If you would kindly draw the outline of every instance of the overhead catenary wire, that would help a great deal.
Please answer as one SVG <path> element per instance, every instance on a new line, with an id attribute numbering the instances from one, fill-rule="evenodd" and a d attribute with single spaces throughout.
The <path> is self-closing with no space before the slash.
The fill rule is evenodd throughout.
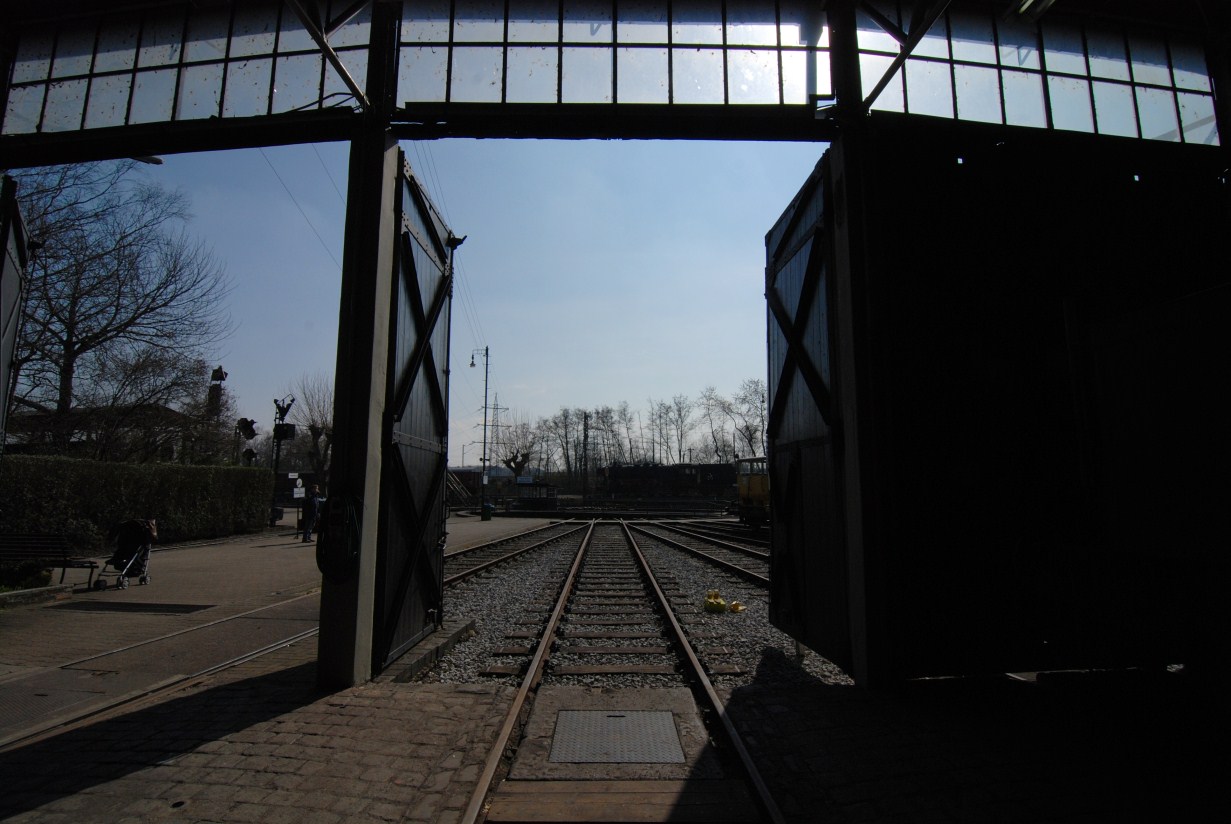
<path id="1" fill-rule="evenodd" d="M 291 191 L 273 164 L 263 148 L 258 148 L 261 155 L 311 230 L 329 257 L 341 272 L 342 266 L 328 246 L 319 232 L 312 222 L 295 196 Z"/>

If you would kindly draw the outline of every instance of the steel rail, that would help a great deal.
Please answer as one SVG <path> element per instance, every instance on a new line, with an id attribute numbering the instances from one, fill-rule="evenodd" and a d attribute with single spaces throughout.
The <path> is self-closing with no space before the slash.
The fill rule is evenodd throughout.
<path id="1" fill-rule="evenodd" d="M 628 524 L 621 522 L 633 552 L 658 601 L 677 644 L 689 665 L 696 683 L 700 688 L 710 709 L 720 721 L 728 742 L 739 757 L 739 761 L 755 791 L 762 810 L 772 824 L 785 824 L 785 818 L 774 799 L 728 714 L 725 705 L 707 675 L 704 667 L 688 639 L 656 577 L 651 566 L 638 545 Z"/>
<path id="2" fill-rule="evenodd" d="M 451 552 L 447 551 L 444 556 L 446 560 L 464 555 L 506 542 L 512 541 L 541 532 L 570 524 L 575 519 L 566 519 L 507 536 L 493 541 L 489 541 L 457 549 Z M 584 523 L 578 522 L 578 526 L 584 526 Z M 561 534 L 570 534 L 566 532 Z"/>
<path id="3" fill-rule="evenodd" d="M 446 587 L 451 586 L 482 571 L 558 540 L 568 537 L 585 528 L 584 524 L 573 529 L 523 548 L 512 551 L 495 559 L 483 563 L 459 573 L 445 578 L 443 582 Z M 484 544 L 465 550 L 465 552 L 476 551 L 488 545 Z M 458 552 L 451 556 L 445 555 L 445 561 L 462 553 Z"/>
<path id="4" fill-rule="evenodd" d="M 758 573 L 663 536 L 655 534 L 639 526 L 625 525 L 627 529 L 637 531 L 648 537 L 680 550 L 694 555 L 724 570 L 764 587 L 768 588 L 770 584 L 769 577 Z"/>
<path id="5" fill-rule="evenodd" d="M 770 556 L 768 552 L 742 545 L 733 543 L 713 535 L 707 535 L 701 532 L 694 532 L 687 529 L 664 522 L 654 525 L 666 530 L 707 542 L 714 545 L 724 547 L 736 552 L 755 558 L 768 561 Z"/>
<path id="6" fill-rule="evenodd" d="M 547 624 L 542 633 L 519 689 L 512 702 L 498 736 L 491 748 L 474 792 L 460 820 L 461 824 L 473 824 L 477 822 L 501 761 L 529 696 L 541 679 L 555 636 L 573 590 L 595 529 L 595 521 L 590 521 L 586 527 L 586 533 L 581 542 Z"/>

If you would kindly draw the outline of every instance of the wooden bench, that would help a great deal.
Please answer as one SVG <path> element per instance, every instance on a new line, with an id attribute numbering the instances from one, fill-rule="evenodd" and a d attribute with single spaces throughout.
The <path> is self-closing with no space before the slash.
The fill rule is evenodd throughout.
<path id="1" fill-rule="evenodd" d="M 63 583 L 68 568 L 90 569 L 88 587 L 93 583 L 93 576 L 99 565 L 96 561 L 76 556 L 71 549 L 65 536 L 58 535 L 10 534 L 0 534 L 0 564 L 18 564 L 28 562 L 40 562 L 47 568 L 61 568 L 62 572 L 59 583 Z"/>

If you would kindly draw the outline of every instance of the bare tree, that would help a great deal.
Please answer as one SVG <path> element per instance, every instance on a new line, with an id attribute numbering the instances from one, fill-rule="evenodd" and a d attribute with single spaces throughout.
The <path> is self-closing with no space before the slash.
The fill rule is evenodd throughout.
<path id="1" fill-rule="evenodd" d="M 318 371 L 301 375 L 293 393 L 297 402 L 291 409 L 289 422 L 295 424 L 298 431 L 297 438 L 306 437 L 302 447 L 309 470 L 314 473 L 317 483 L 327 492 L 328 474 L 331 461 L 331 451 L 333 431 L 334 387 L 332 376 L 324 372 Z"/>
<path id="2" fill-rule="evenodd" d="M 503 438 L 498 455 L 501 463 L 517 476 L 523 475 L 527 467 L 533 464 L 539 450 L 539 431 L 532 427 L 526 417 L 513 412 L 510 416 L 511 423 L 503 425 Z"/>
<path id="3" fill-rule="evenodd" d="M 680 394 L 673 397 L 667 409 L 670 427 L 674 435 L 676 448 L 676 459 L 678 463 L 683 463 L 686 449 L 685 445 L 689 434 L 695 429 L 696 423 L 692 416 L 696 405 L 686 395 Z"/>
<path id="4" fill-rule="evenodd" d="M 748 456 L 757 456 L 765 453 L 766 401 L 766 384 L 762 379 L 753 378 L 744 381 L 733 398 L 729 408 L 728 415 L 743 445 L 748 448 Z"/>

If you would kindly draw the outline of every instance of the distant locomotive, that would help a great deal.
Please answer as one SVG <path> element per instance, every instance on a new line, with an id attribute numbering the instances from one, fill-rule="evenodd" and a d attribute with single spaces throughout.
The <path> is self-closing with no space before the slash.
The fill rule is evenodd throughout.
<path id="1" fill-rule="evenodd" d="M 724 463 L 720 464 L 616 465 L 599 468 L 598 473 L 608 493 L 617 497 L 671 498 L 711 498 L 729 500 L 733 499 L 735 488 L 735 478 L 733 465 Z"/>
<path id="2" fill-rule="evenodd" d="M 734 465 L 737 479 L 738 512 L 740 523 L 759 525 L 768 522 L 769 514 L 769 480 L 766 456 L 746 458 L 737 458 Z"/>

